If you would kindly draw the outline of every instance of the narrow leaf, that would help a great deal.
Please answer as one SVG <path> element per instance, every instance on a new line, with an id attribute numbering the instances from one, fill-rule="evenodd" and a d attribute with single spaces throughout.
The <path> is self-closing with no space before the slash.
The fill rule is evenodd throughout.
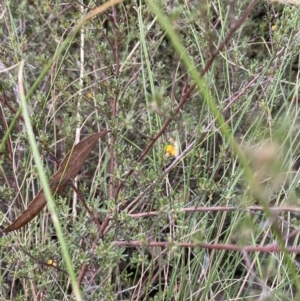
<path id="1" fill-rule="evenodd" d="M 50 184 L 51 190 L 53 194 L 58 193 L 64 190 L 70 180 L 74 179 L 78 174 L 98 139 L 105 135 L 109 131 L 104 131 L 92 135 L 84 139 L 74 146 L 68 153 L 62 161 L 58 170 L 52 177 L 50 180 Z M 25 211 L 10 225 L 1 232 L 5 233 L 20 229 L 22 227 L 28 223 L 43 209 L 47 202 L 42 188 Z"/>

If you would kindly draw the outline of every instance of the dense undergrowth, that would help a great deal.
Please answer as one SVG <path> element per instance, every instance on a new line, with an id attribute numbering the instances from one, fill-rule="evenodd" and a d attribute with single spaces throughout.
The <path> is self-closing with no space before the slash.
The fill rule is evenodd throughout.
<path id="1" fill-rule="evenodd" d="M 25 210 L 41 188 L 41 172 L 33 154 L 42 158 L 43 174 L 49 178 L 58 170 L 58 164 L 74 144 L 91 134 L 108 129 L 110 133 L 98 142 L 73 184 L 80 190 L 75 192 L 71 185 L 61 194 L 54 197 L 57 215 L 83 300 L 235 300 L 247 298 L 251 300 L 296 300 L 299 289 L 297 256 L 287 248 L 297 246 L 298 236 L 299 126 L 298 122 L 299 7 L 260 1 L 236 29 L 232 29 L 245 12 L 250 1 L 125 1 L 88 20 L 74 35 L 74 30 L 84 15 L 101 5 L 100 1 L 5 1 L 0 6 L 1 33 L 0 56 L 1 146 L 1 224 L 3 229 Z M 69 276 L 66 255 L 49 212 L 47 208 L 22 229 L 1 236 L 0 300 L 80 300 Z M 31 130 L 24 121 L 27 110 L 36 143 L 34 148 L 28 135 Z M 22 86 L 28 103 L 22 115 L 17 114 L 22 102 Z M 232 35 L 217 56 L 213 55 L 232 30 Z M 100 228 L 84 207 L 82 200 L 100 223 Z M 196 80 L 194 72 L 201 74 L 202 83 Z M 19 63 L 24 60 L 24 70 L 20 73 Z M 153 3 L 159 5 L 160 13 L 156 13 Z M 206 71 L 206 66 L 212 57 L 212 63 Z M 190 59 L 193 69 L 187 65 Z M 252 246 L 258 250 L 246 249 Z"/>

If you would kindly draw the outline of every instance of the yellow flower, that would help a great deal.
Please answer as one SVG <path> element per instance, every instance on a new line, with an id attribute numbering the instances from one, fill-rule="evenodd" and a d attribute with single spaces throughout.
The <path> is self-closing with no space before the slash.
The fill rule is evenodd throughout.
<path id="1" fill-rule="evenodd" d="M 55 267 L 57 266 L 57 264 L 56 260 L 49 259 L 48 261 L 47 259 L 47 264 Z"/>
<path id="2" fill-rule="evenodd" d="M 176 150 L 174 145 L 169 144 L 169 146 L 168 144 L 165 148 L 165 152 L 172 157 L 175 157 L 176 155 Z"/>
<path id="3" fill-rule="evenodd" d="M 88 98 L 91 99 L 94 97 L 94 93 L 93 92 L 89 92 L 87 95 Z"/>
<path id="4" fill-rule="evenodd" d="M 275 24 L 271 26 L 272 31 L 275 31 L 277 27 L 277 25 Z"/>

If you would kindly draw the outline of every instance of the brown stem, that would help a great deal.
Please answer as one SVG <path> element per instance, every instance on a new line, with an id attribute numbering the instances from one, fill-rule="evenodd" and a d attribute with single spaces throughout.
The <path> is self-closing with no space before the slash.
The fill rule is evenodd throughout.
<path id="1" fill-rule="evenodd" d="M 197 243 L 190 243 L 186 242 L 182 243 L 170 242 L 160 242 L 154 241 L 150 242 L 132 241 L 113 241 L 116 246 L 140 247 L 163 247 L 165 248 L 170 247 L 193 248 L 198 247 L 196 248 L 211 250 L 221 250 L 234 251 L 257 252 L 264 252 L 262 253 L 271 252 L 281 252 L 281 248 L 273 244 L 268 245 L 264 246 L 246 246 L 230 244 L 219 244 Z M 285 247 L 286 251 L 290 253 L 300 254 L 300 248 L 296 247 Z"/>
<path id="2" fill-rule="evenodd" d="M 98 230 L 100 230 L 101 226 L 98 220 L 93 213 L 89 208 L 86 203 L 80 192 L 71 181 L 70 184 L 73 190 L 76 192 L 77 196 L 82 203 L 84 207 L 93 221 L 97 226 Z"/>
<path id="3" fill-rule="evenodd" d="M 243 208 L 239 207 L 213 206 L 215 207 L 195 207 L 181 208 L 180 212 L 190 213 L 199 212 L 241 212 L 245 211 L 254 212 L 260 212 L 265 210 L 262 206 L 252 206 Z M 127 215 L 133 218 L 141 218 L 157 216 L 163 214 L 168 214 L 178 212 L 175 210 L 169 210 L 165 211 L 155 211 L 145 212 L 133 214 L 129 214 Z M 286 206 L 288 207 L 270 207 L 269 209 L 273 212 L 300 212 L 300 208 L 298 207 L 290 207 Z"/>

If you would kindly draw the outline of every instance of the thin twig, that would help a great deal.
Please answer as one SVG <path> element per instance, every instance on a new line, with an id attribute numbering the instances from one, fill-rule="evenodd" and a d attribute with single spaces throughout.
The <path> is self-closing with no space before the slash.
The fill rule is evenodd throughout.
<path id="1" fill-rule="evenodd" d="M 273 244 L 265 246 L 246 246 L 230 244 L 220 244 L 198 243 L 191 243 L 185 242 L 181 243 L 173 242 L 161 242 L 153 241 L 149 242 L 133 241 L 114 241 L 115 246 L 139 247 L 153 247 L 174 248 L 174 249 L 179 247 L 184 248 L 196 248 L 211 250 L 220 250 L 235 251 L 256 252 L 271 253 L 277 252 L 281 252 L 281 248 Z M 286 247 L 286 251 L 290 253 L 300 254 L 300 248 L 296 247 L 291 247 Z"/>
<path id="2" fill-rule="evenodd" d="M 219 206 L 207 207 L 203 206 L 205 207 L 196 207 L 180 208 L 179 212 L 191 213 L 198 212 L 261 212 L 265 209 L 261 206 L 239 207 L 233 207 Z M 177 212 L 179 211 L 177 210 L 172 209 L 172 210 L 169 209 L 165 211 L 155 211 L 145 212 L 133 214 L 129 214 L 127 215 L 133 218 L 141 218 L 157 216 L 163 214 L 168 214 Z M 270 207 L 269 209 L 273 212 L 300 212 L 300 208 L 298 207 Z"/>
<path id="3" fill-rule="evenodd" d="M 88 213 L 91 218 L 97 226 L 98 229 L 102 228 L 101 227 L 101 226 L 98 220 L 93 213 L 89 208 L 86 203 L 80 192 L 75 185 L 71 182 L 70 184 L 74 191 L 74 192 L 82 203 L 84 207 Z"/>

